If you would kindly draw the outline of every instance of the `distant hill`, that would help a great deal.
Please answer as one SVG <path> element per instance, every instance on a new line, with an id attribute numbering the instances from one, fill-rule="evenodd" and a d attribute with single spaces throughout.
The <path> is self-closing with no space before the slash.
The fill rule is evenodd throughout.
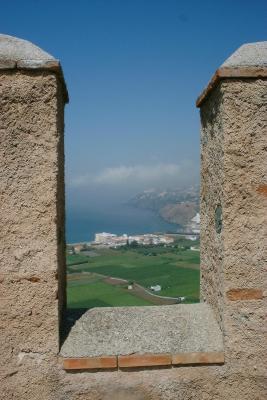
<path id="1" fill-rule="evenodd" d="M 199 212 L 199 187 L 198 185 L 185 188 L 160 191 L 154 190 L 147 190 L 138 194 L 128 202 L 129 205 L 140 208 L 152 210 L 162 217 L 166 221 L 184 226 L 188 224 L 193 217 Z"/>
<path id="2" fill-rule="evenodd" d="M 172 223 L 175 223 L 184 227 L 186 225 L 187 225 L 196 214 L 199 210 L 199 205 L 195 202 L 182 202 L 184 203 L 173 204 L 169 204 L 164 207 L 159 211 L 159 215 L 165 220 Z"/>

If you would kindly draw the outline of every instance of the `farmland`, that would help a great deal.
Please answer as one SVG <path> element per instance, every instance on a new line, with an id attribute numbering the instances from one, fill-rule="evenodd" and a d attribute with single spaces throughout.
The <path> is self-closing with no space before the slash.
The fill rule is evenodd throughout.
<path id="1" fill-rule="evenodd" d="M 96 249 L 97 256 L 90 257 L 80 254 L 67 255 L 67 263 L 68 279 L 67 284 L 68 308 L 88 308 L 104 306 L 130 306 L 139 305 L 166 304 L 166 302 L 149 293 L 149 288 L 154 285 L 160 285 L 161 289 L 158 296 L 185 297 L 184 303 L 199 302 L 199 252 L 187 248 L 179 243 L 174 246 L 139 246 L 135 248 L 126 247 L 115 249 Z M 130 284 L 134 290 L 127 289 Z"/>

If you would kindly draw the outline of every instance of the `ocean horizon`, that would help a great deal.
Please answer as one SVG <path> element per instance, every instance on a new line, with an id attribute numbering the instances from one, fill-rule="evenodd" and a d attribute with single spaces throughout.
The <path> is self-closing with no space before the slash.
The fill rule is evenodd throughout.
<path id="1" fill-rule="evenodd" d="M 102 232 L 107 232 L 117 234 L 123 234 L 125 233 L 131 235 L 158 232 L 175 232 L 179 229 L 179 225 L 166 222 L 162 218 L 152 211 L 133 207 L 122 204 L 117 207 L 113 207 L 109 210 L 105 209 L 90 209 L 86 211 L 72 210 L 67 208 L 66 213 L 66 242 L 71 243 L 88 242 L 94 240 L 95 233 Z"/>

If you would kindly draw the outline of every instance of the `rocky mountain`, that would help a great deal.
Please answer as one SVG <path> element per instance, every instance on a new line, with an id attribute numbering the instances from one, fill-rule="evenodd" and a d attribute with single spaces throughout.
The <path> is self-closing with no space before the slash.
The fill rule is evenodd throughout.
<path id="1" fill-rule="evenodd" d="M 191 220 L 196 214 L 199 210 L 198 204 L 195 202 L 182 202 L 184 203 L 170 204 L 169 204 L 164 207 L 159 211 L 159 215 L 166 221 L 180 225 L 184 227 L 189 224 Z"/>
<path id="2" fill-rule="evenodd" d="M 199 186 L 195 185 L 187 188 L 174 189 L 161 191 L 153 190 L 147 190 L 141 193 L 140 193 L 130 200 L 128 204 L 135 207 L 153 210 L 165 220 L 172 223 L 178 224 L 182 226 L 186 226 L 199 210 Z"/>

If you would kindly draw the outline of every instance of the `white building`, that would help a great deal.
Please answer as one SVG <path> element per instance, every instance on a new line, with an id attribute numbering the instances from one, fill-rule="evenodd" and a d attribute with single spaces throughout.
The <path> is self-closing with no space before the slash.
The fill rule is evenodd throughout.
<path id="1" fill-rule="evenodd" d="M 190 225 L 193 233 L 195 233 L 199 234 L 200 232 L 200 214 L 198 213 L 191 219 L 191 223 Z"/>
<path id="2" fill-rule="evenodd" d="M 186 235 L 185 238 L 192 241 L 196 241 L 198 238 L 198 236 L 196 235 Z"/>
<path id="3" fill-rule="evenodd" d="M 200 249 L 193 246 L 192 247 L 191 245 L 190 250 L 194 251 L 198 251 L 199 253 Z"/>
<path id="4" fill-rule="evenodd" d="M 95 241 L 91 243 L 93 244 L 106 247 L 118 247 L 122 246 L 136 242 L 141 245 L 155 245 L 164 244 L 166 245 L 174 242 L 174 239 L 169 236 L 163 235 L 150 234 L 134 235 L 128 236 L 126 233 L 120 236 L 118 235 L 105 232 L 100 233 L 95 233 Z"/>
<path id="5" fill-rule="evenodd" d="M 161 286 L 159 285 L 154 285 L 156 286 L 151 286 L 150 289 L 155 292 L 157 292 L 161 291 Z"/>
<path id="6" fill-rule="evenodd" d="M 113 238 L 117 236 L 116 234 L 106 233 L 108 232 L 104 232 L 100 233 L 96 233 L 95 236 L 95 242 L 98 243 L 105 243 L 112 239 Z"/>

